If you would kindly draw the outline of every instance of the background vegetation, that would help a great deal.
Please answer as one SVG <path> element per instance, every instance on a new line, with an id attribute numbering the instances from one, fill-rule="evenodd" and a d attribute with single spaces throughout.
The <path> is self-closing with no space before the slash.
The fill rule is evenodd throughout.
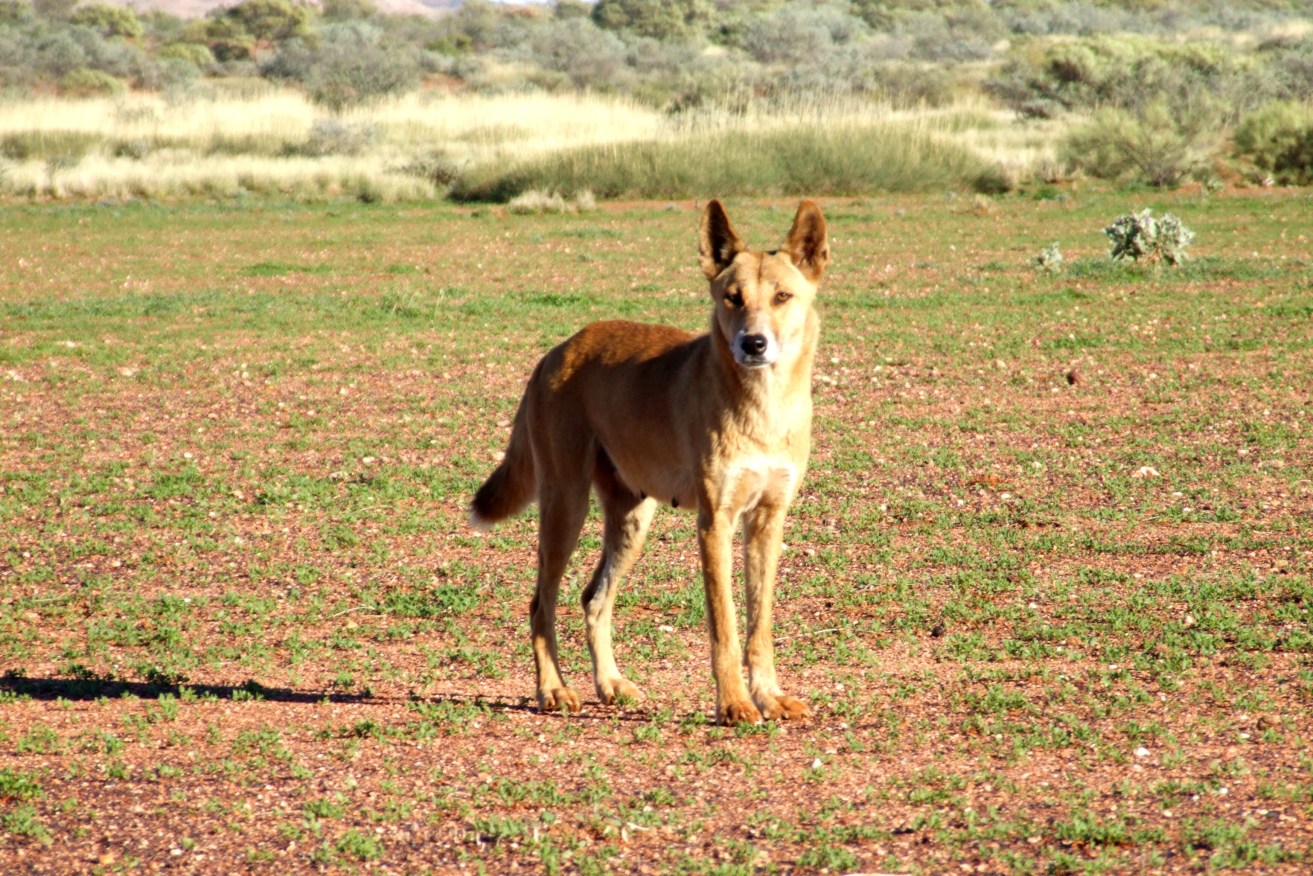
<path id="1" fill-rule="evenodd" d="M 1308 26 L 1295 6 L 1056 3 L 602 3 L 517 11 L 477 3 L 443 19 L 398 19 L 340 0 L 318 12 L 251 1 L 198 21 L 44 1 L 0 4 L 0 445 L 0 871 L 452 870 L 687 873 L 832 872 L 1307 872 L 1313 859 L 1313 498 L 1309 390 L 1313 380 L 1307 192 L 1261 189 L 1208 196 L 1213 183 L 1309 182 Z M 567 720 L 531 709 L 525 614 L 534 555 L 531 515 L 479 537 L 466 528 L 464 502 L 496 459 L 530 363 L 583 322 L 608 316 L 704 327 L 706 294 L 690 249 L 695 210 L 619 204 L 589 214 L 583 183 L 605 196 L 729 195 L 736 223 L 755 244 L 777 239 L 793 208 L 762 193 L 916 190 L 936 193 L 827 200 L 836 257 L 821 300 L 825 340 L 816 375 L 816 447 L 790 526 L 776 614 L 782 675 L 817 708 L 805 726 L 713 727 L 692 518 L 663 512 L 621 603 L 617 643 L 627 669 L 652 699 Z M 1178 217 L 1199 237 L 1181 266 L 1110 260 L 1103 228 L 1130 207 Z M 574 681 L 588 683 L 577 602 L 566 596 L 561 641 Z M 1082 173 L 1178 190 L 1126 191 L 1060 183 Z M 447 203 L 373 204 L 446 195 L 510 200 L 506 210 Z M 597 555 L 596 518 L 568 578 L 572 593 Z M 997 200 L 954 190 L 1022 188 Z"/>
<path id="2" fill-rule="evenodd" d="M 899 139 L 908 154 L 923 149 L 926 130 L 893 131 L 885 124 L 892 109 L 959 110 L 954 124 L 933 134 L 993 166 L 986 172 L 953 150 L 941 150 L 948 173 L 882 175 L 886 153 L 840 148 L 852 158 L 811 176 L 820 191 L 921 190 L 943 186 L 993 188 L 1078 174 L 1170 187 L 1195 179 L 1298 185 L 1308 182 L 1313 154 L 1313 18 L 1304 4 L 1250 3 L 930 0 L 793 2 L 778 0 L 604 0 L 516 8 L 476 0 L 436 17 L 382 14 L 366 0 L 329 0 L 320 8 L 282 0 L 246 0 L 196 19 L 69 0 L 0 0 L 0 84 L 7 107 L 0 134 L 0 184 L 13 195 L 121 195 L 124 184 L 60 185 L 60 173 L 90 158 L 137 160 L 183 145 L 182 163 L 216 152 L 280 160 L 276 170 L 252 171 L 242 190 L 285 187 L 300 195 L 404 198 L 448 192 L 510 194 L 521 183 L 576 187 L 581 166 L 602 172 L 602 190 L 651 197 L 690 193 L 705 180 L 672 172 L 709 143 L 697 139 L 707 124 L 780 115 L 779 107 L 803 108 L 788 134 L 757 138 L 747 156 L 778 169 L 768 180 L 711 176 L 718 191 L 788 191 L 796 164 L 787 151 L 812 129 L 831 128 L 836 110 L 847 127 L 840 137 Z M 651 117 L 640 130 L 610 131 L 601 142 L 644 142 L 635 163 L 602 171 L 595 148 L 546 168 L 535 153 L 556 151 L 563 145 L 534 146 L 535 126 L 516 122 L 483 134 L 507 147 L 474 160 L 450 138 L 408 138 L 371 114 L 406 101 L 420 127 L 464 98 L 583 95 Z M 55 128 L 35 99 L 108 100 L 117 107 L 116 126 L 148 111 L 161 125 L 196 103 L 265 99 L 290 88 L 308 103 L 295 132 L 270 142 L 236 125 L 199 149 L 154 132 Z M 157 166 L 139 175 L 138 194 L 170 196 L 186 192 L 153 189 Z M 690 134 L 673 155 L 656 141 Z M 211 190 L 231 190 L 220 174 L 206 174 Z M 297 182 L 311 164 L 318 184 Z M 363 157 L 346 170 L 339 159 Z M 1038 140 L 1041 149 L 1014 148 Z"/>

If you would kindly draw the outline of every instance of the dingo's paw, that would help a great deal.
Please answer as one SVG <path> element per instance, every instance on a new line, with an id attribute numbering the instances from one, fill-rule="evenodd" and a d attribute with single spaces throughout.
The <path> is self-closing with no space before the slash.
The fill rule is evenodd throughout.
<path id="1" fill-rule="evenodd" d="M 796 697 L 781 694 L 761 704 L 761 711 L 765 718 L 772 720 L 798 720 L 811 716 L 811 711 L 806 702 Z"/>
<path id="2" fill-rule="evenodd" d="M 546 690 L 541 690 L 537 693 L 540 710 L 545 713 L 558 712 L 579 713 L 581 709 L 581 702 L 576 693 L 568 687 L 562 687 Z"/>
<path id="3" fill-rule="evenodd" d="M 596 687 L 599 698 L 603 704 L 611 705 L 620 700 L 626 700 L 630 702 L 639 702 L 643 697 L 642 692 L 635 684 L 620 676 L 612 679 L 598 681 Z"/>
<path id="4" fill-rule="evenodd" d="M 757 724 L 762 722 L 762 715 L 758 708 L 748 699 L 732 701 L 718 705 L 717 714 L 718 723 L 730 725 L 735 724 Z"/>

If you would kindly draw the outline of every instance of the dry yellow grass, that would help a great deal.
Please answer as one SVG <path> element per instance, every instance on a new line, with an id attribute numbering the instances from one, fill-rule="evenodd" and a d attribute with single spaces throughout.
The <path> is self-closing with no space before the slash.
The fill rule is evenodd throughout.
<path id="1" fill-rule="evenodd" d="M 297 91 L 269 89 L 250 95 L 169 100 L 159 95 L 133 94 L 117 98 L 64 99 L 45 97 L 0 103 L 0 138 L 78 139 L 84 144 L 76 155 L 34 155 L 0 164 L 0 187 L 11 197 L 185 197 L 200 194 L 223 196 L 247 192 L 288 195 L 299 199 L 358 194 L 389 201 L 434 196 L 431 184 L 399 169 L 416 160 L 438 156 L 455 168 L 494 165 L 586 145 L 663 141 L 734 130 L 761 132 L 789 126 L 861 126 L 894 120 L 913 121 L 938 136 L 961 142 L 1001 166 L 1015 179 L 1026 178 L 1053 164 L 1053 128 L 1020 124 L 977 101 L 944 109 L 895 109 L 885 105 L 826 96 L 753 106 L 733 112 L 711 109 L 674 118 L 625 98 L 546 94 L 458 95 L 417 92 L 330 118 Z M 358 134 L 362 147 L 356 155 L 308 155 L 304 146 L 326 120 Z M 123 157 L 123 144 L 142 144 L 137 157 Z"/>

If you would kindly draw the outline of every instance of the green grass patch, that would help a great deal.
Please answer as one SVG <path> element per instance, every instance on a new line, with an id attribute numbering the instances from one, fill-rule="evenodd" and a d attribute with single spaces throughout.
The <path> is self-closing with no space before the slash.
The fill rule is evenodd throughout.
<path id="1" fill-rule="evenodd" d="M 601 523 L 592 510 L 557 606 L 563 671 L 585 708 L 570 719 L 536 712 L 528 623 L 537 539 L 531 510 L 482 535 L 467 528 L 466 503 L 503 448 L 524 383 L 541 354 L 593 319 L 625 317 L 704 330 L 709 307 L 696 253 L 697 213 L 686 205 L 611 205 L 591 215 L 529 215 L 443 204 L 384 209 L 355 204 L 20 205 L 0 212 L 0 761 L 0 872 L 23 872 L 50 851 L 110 871 L 162 860 L 183 869 L 404 870 L 409 866 L 513 872 L 1016 872 L 1297 869 L 1310 863 L 1300 817 L 1313 799 L 1306 707 L 1313 699 L 1307 387 L 1313 384 L 1303 193 L 1156 194 L 1154 209 L 1176 213 L 1199 232 L 1197 260 L 1163 269 L 1106 262 L 1101 223 L 1140 204 L 1083 186 L 1060 200 L 888 195 L 825 202 L 835 261 L 821 291 L 812 458 L 787 524 L 774 610 L 779 683 L 814 708 L 808 722 L 714 727 L 695 516 L 662 508 L 616 603 L 615 657 L 645 698 L 604 706 L 594 699 L 579 595 L 597 565 Z M 748 189 L 728 203 L 743 238 L 765 248 L 780 240 L 795 206 Z M 1028 255 L 1055 238 L 1074 255 L 1063 274 L 1035 272 Z"/>

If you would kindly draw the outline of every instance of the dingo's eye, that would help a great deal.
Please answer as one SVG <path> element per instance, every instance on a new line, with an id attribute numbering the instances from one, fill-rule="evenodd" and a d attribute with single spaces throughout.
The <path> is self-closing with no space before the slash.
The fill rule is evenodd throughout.
<path id="1" fill-rule="evenodd" d="M 737 291 L 728 292 L 724 297 L 724 301 L 732 307 L 737 308 L 743 308 L 744 300 L 741 292 Z"/>
<path id="2" fill-rule="evenodd" d="M 776 292 L 773 300 L 776 305 L 781 305 L 787 302 L 793 298 L 793 293 L 781 289 Z"/>

